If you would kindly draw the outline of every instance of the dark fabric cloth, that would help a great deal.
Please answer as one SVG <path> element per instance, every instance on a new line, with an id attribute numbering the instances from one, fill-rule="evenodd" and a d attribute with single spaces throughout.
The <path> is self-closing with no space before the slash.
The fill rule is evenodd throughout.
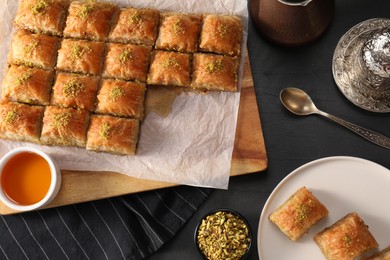
<path id="1" fill-rule="evenodd" d="M 157 250 L 167 241 L 173 237 L 208 197 L 212 190 L 193 187 L 180 186 L 173 188 L 146 192 L 79 204 L 7 216 L 0 216 L 0 259 L 91 259 L 95 260 L 104 259 L 143 259 L 149 256 Z"/>

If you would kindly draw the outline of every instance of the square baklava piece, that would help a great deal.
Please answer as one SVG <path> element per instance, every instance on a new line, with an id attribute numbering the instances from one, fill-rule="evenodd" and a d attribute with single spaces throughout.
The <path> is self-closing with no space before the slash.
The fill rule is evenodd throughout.
<path id="1" fill-rule="evenodd" d="M 57 69 L 63 71 L 79 73 L 94 75 L 100 74 L 102 65 L 104 48 L 104 43 L 100 42 L 96 42 L 81 40 L 64 39 L 58 52 Z"/>
<path id="2" fill-rule="evenodd" d="M 203 24 L 201 32 L 200 41 L 200 50 L 206 52 L 210 52 L 227 55 L 233 56 L 237 56 L 240 54 L 242 37 L 243 37 L 243 29 L 242 24 L 240 18 L 235 16 L 221 15 L 210 14 L 205 16 L 203 20 Z"/>
<path id="3" fill-rule="evenodd" d="M 148 70 L 150 53 L 151 53 L 151 47 L 142 45 L 124 44 L 112 43 L 107 45 L 107 53 L 105 59 L 103 73 L 103 77 L 123 79 L 126 80 L 136 80 L 145 82 L 146 80 Z"/>
<path id="4" fill-rule="evenodd" d="M 193 70 L 191 83 L 191 87 L 195 89 L 213 90 L 220 91 L 237 91 L 238 73 L 239 60 L 235 57 L 231 57 L 213 54 L 207 54 L 195 53 L 193 57 Z"/>
<path id="5" fill-rule="evenodd" d="M 314 239 L 324 255 L 328 259 L 353 259 L 369 251 L 378 247 L 378 243 L 377 242 L 369 230 L 368 227 L 357 213 L 353 212 L 346 215 L 331 226 L 326 228 L 315 236 Z"/>
<path id="6" fill-rule="evenodd" d="M 4 101 L 0 103 L 0 138 L 14 140 L 34 142 L 39 142 L 42 124 L 42 120 L 44 112 L 44 106 L 31 106 L 23 104 L 15 103 L 8 103 Z"/>
<path id="7" fill-rule="evenodd" d="M 123 118 L 104 115 L 92 115 L 87 137 L 87 142 L 86 149 L 89 150 L 125 155 L 135 155 L 138 140 L 139 130 L 139 120 L 135 119 Z"/>
<path id="8" fill-rule="evenodd" d="M 63 31 L 67 11 L 69 4 L 69 0 L 20 0 L 18 10 L 15 18 L 14 23 L 15 28 L 22 29 L 26 29 L 32 31 L 36 33 L 51 34 L 52 35 L 61 36 Z"/>
<path id="9" fill-rule="evenodd" d="M 102 81 L 102 84 L 97 97 L 97 103 L 96 112 L 102 114 L 109 114 L 117 116 L 130 117 L 139 119 L 143 119 L 144 105 L 144 100 L 146 88 L 145 84 L 136 82 L 130 82 L 119 80 L 106 79 Z"/>
<path id="10" fill-rule="evenodd" d="M 70 5 L 69 10 L 69 14 L 66 20 L 66 25 L 64 31 L 64 36 L 72 38 L 85 39 L 101 41 L 105 41 L 107 38 L 110 30 L 112 17 L 116 10 L 116 6 L 114 4 L 106 2 L 84 1 L 73 1 Z"/>
<path id="11" fill-rule="evenodd" d="M 269 219 L 271 221 L 292 241 L 296 241 L 302 237 L 310 228 L 323 218 L 328 215 L 328 210 L 306 187 L 302 187 L 295 192 L 291 197 L 270 214 Z"/>
<path id="12" fill-rule="evenodd" d="M 149 70 L 148 76 L 147 83 L 151 85 L 180 86 L 188 87 L 190 84 L 190 54 L 174 52 L 166 51 L 153 51 L 151 59 L 151 64 Z"/>
<path id="13" fill-rule="evenodd" d="M 3 100 L 12 101 L 30 104 L 41 105 L 49 105 L 50 101 L 52 84 L 53 78 L 53 72 L 36 68 L 31 68 L 23 66 L 11 65 L 8 69 L 5 76 L 2 87 L 2 96 Z"/>
<path id="14" fill-rule="evenodd" d="M 156 48 L 166 50 L 173 50 L 175 51 L 192 53 L 198 50 L 198 46 L 199 36 L 201 25 L 201 17 L 196 15 L 185 14 L 175 13 L 165 13 L 161 15 L 161 22 L 158 37 L 156 41 Z"/>
<path id="15" fill-rule="evenodd" d="M 157 30 L 159 23 L 160 16 L 158 10 L 150 9 L 125 8 L 120 10 L 119 15 L 115 19 L 114 25 L 109 37 L 109 42 L 116 42 L 127 43 L 140 44 L 152 46 L 154 45 L 157 34 Z"/>
<path id="16" fill-rule="evenodd" d="M 86 134 L 89 121 L 89 113 L 85 110 L 69 108 L 64 108 L 52 106 L 47 106 L 44 114 L 43 121 L 42 132 L 40 140 L 43 144 L 50 145 L 73 146 L 85 147 L 86 143 Z"/>
<path id="17" fill-rule="evenodd" d="M 59 38 L 52 36 L 45 35 L 39 34 L 32 34 L 25 30 L 18 30 L 14 35 L 11 43 L 10 52 L 8 58 L 8 62 L 11 64 L 24 65 L 30 67 L 37 67 L 45 69 L 53 69 L 55 65 L 59 43 Z"/>
<path id="18" fill-rule="evenodd" d="M 96 95 L 98 89 L 99 83 L 99 79 L 98 77 L 68 73 L 58 72 L 53 89 L 51 101 L 52 105 L 64 107 L 70 107 L 84 109 L 89 111 L 93 111 L 95 107 Z"/>

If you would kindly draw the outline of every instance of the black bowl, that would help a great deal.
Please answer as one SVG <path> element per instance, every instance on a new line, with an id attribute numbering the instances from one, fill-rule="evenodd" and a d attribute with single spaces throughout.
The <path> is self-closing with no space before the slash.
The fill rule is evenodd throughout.
<path id="1" fill-rule="evenodd" d="M 249 254 L 251 250 L 253 238 L 250 226 L 246 219 L 240 214 L 236 211 L 231 209 L 222 208 L 220 209 L 216 209 L 211 211 L 203 216 L 197 225 L 195 229 L 194 235 L 194 239 L 195 245 L 197 248 L 202 257 L 207 260 L 208 259 L 199 246 L 198 239 L 198 232 L 203 220 L 207 218 L 209 216 L 216 214 L 217 212 L 221 212 L 230 213 L 235 216 L 242 220 L 243 222 L 246 226 L 248 230 L 248 233 L 249 243 L 247 247 L 246 252 L 241 256 L 240 260 L 242 260 L 246 259 Z"/>

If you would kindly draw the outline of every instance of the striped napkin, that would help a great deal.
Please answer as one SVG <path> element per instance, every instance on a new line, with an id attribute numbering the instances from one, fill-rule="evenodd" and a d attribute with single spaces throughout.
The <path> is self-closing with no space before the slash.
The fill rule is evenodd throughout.
<path id="1" fill-rule="evenodd" d="M 149 256 L 159 249 L 167 241 L 173 237 L 208 197 L 213 190 L 209 189 L 183 186 L 173 188 L 146 192 L 85 203 L 7 216 L 0 215 L 0 259 L 91 259 L 95 260 L 104 259 L 143 259 Z"/>

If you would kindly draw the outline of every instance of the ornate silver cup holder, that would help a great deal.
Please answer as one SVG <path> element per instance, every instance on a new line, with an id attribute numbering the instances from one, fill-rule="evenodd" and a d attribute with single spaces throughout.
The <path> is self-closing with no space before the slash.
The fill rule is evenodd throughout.
<path id="1" fill-rule="evenodd" d="M 390 112 L 390 19 L 376 18 L 364 21 L 354 26 L 342 36 L 337 45 L 334 54 L 332 64 L 332 70 L 335 81 L 340 90 L 348 100 L 359 107 L 369 111 L 383 113 Z"/>

